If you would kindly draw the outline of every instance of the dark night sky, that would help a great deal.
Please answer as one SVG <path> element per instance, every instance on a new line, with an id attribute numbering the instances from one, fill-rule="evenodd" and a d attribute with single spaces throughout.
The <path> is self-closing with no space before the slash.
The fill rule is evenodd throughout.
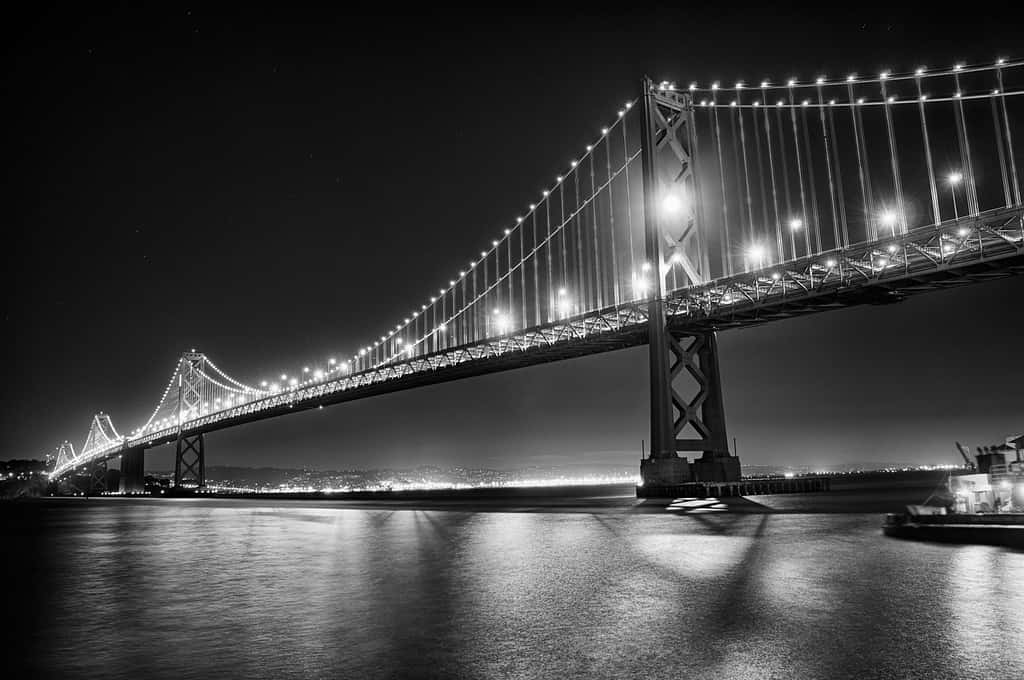
<path id="1" fill-rule="evenodd" d="M 667 7 L 656 14 L 624 13 L 627 5 L 588 16 L 563 10 L 370 16 L 279 10 L 220 16 L 198 8 L 84 13 L 50 10 L 7 28 L 10 196 L 8 200 L 5 335 L 12 344 L 5 366 L 0 457 L 40 456 L 65 438 L 81 444 L 94 410 L 110 412 L 122 433 L 146 419 L 182 350 L 196 346 L 234 376 L 250 382 L 352 351 L 387 327 L 490 240 L 637 90 L 640 75 L 682 82 L 816 76 L 1019 57 L 1019 25 L 997 15 L 936 23 L 916 11 L 863 10 L 829 14 L 781 9 L 750 11 L 716 3 L 697 13 Z M 1015 279 L 925 296 L 899 305 L 848 310 L 721 334 L 728 425 L 747 464 L 893 460 L 955 462 L 952 441 L 990 444 L 1024 428 L 1021 306 L 1024 280 Z M 208 464 L 344 467 L 474 464 L 501 467 L 582 462 L 635 464 L 647 426 L 646 349 L 637 349 L 374 398 L 213 434 L 208 439 Z"/>

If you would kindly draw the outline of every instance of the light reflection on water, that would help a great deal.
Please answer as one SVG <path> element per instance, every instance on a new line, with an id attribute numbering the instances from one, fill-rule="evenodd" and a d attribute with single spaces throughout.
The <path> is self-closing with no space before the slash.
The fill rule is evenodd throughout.
<path id="1" fill-rule="evenodd" d="M 34 676 L 203 678 L 221 675 L 256 677 L 620 678 L 665 677 L 763 678 L 768 677 L 1024 677 L 1024 553 L 988 547 L 930 545 L 883 538 L 876 514 L 634 514 L 623 512 L 475 512 L 399 509 L 347 509 L 337 505 L 206 500 L 21 505 L 3 526 L 11 551 L 4 576 L 27 586 L 14 592 L 12 613 L 23 621 L 22 632 Z"/>

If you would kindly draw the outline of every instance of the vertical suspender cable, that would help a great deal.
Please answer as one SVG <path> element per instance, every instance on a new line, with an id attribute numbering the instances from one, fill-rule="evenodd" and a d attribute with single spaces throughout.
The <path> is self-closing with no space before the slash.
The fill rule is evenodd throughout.
<path id="1" fill-rule="evenodd" d="M 1002 66 L 998 65 L 996 69 L 1000 105 L 1004 127 L 1006 144 L 1009 157 L 1009 165 L 1014 204 L 1019 205 L 1022 203 L 1021 194 L 1016 166 L 1015 154 L 1007 110 L 1005 93 L 1002 74 Z M 1022 229 L 1024 229 L 1024 223 L 1022 223 Z"/>
<path id="2" fill-rule="evenodd" d="M 708 228 L 706 216 L 704 211 L 703 190 L 701 175 L 704 165 L 703 159 L 699 160 L 698 133 L 696 126 L 696 116 L 692 98 L 688 96 L 686 102 L 686 110 L 689 147 L 693 212 L 695 223 L 702 280 L 694 283 L 704 283 L 712 278 L 709 265 Z"/>
<path id="3" fill-rule="evenodd" d="M 771 121 L 766 89 L 762 88 L 764 109 L 764 122 L 766 145 L 771 185 L 777 248 L 777 262 L 785 261 L 785 252 L 783 243 L 782 228 L 779 207 L 777 186 L 772 146 Z"/>
<path id="4" fill-rule="evenodd" d="M 976 216 L 979 211 L 968 133 L 967 134 L 965 114 L 963 106 L 961 86 L 958 72 L 954 71 L 954 79 L 956 90 L 954 97 L 955 101 L 954 108 L 962 165 L 962 171 L 965 181 L 969 213 Z"/>
<path id="5" fill-rule="evenodd" d="M 901 233 L 907 233 L 907 222 L 902 185 L 899 168 L 898 155 L 894 128 L 892 118 L 891 101 L 886 88 L 886 78 L 880 78 L 879 83 L 886 126 L 890 156 L 890 163 L 893 176 L 893 184 L 898 213 L 896 222 L 899 226 Z M 895 232 L 895 223 L 893 228 Z"/>
<path id="6" fill-rule="evenodd" d="M 711 103 L 714 125 L 714 134 L 717 153 L 722 201 L 721 199 L 723 222 L 721 245 L 724 274 L 729 277 L 733 274 L 731 245 L 729 230 L 728 207 L 725 179 L 725 171 L 722 152 L 720 123 L 718 113 L 717 92 L 713 92 Z"/>
<path id="7" fill-rule="evenodd" d="M 837 138 L 832 104 L 834 100 L 830 100 L 828 112 L 828 122 L 832 155 L 834 161 L 836 196 L 838 207 L 843 247 L 849 247 L 850 241 L 846 213 L 845 198 L 843 186 L 841 160 Z"/>
<path id="8" fill-rule="evenodd" d="M 1010 184 L 1008 176 L 1000 118 L 997 105 L 997 99 L 1001 97 L 1001 88 L 997 87 L 990 99 L 993 124 L 996 140 L 1001 178 L 1004 194 L 1004 206 L 1011 206 Z"/>
<path id="9" fill-rule="evenodd" d="M 756 155 L 756 173 L 759 183 L 759 193 L 761 201 L 761 216 L 760 223 L 767 237 L 767 226 L 769 222 L 769 212 L 767 204 L 767 197 L 764 173 L 763 170 L 763 155 L 761 146 L 760 131 L 757 114 L 760 107 L 760 102 L 755 101 L 750 110 L 751 114 L 751 127 L 754 132 Z"/>
<path id="10" fill-rule="evenodd" d="M 631 187 L 629 171 L 629 161 L 630 155 L 628 145 L 628 141 L 626 125 L 622 125 L 623 154 L 625 170 L 626 200 L 626 209 L 627 223 L 626 227 L 628 252 L 629 258 L 629 268 L 630 272 L 635 274 L 636 266 L 633 240 Z M 630 289 L 630 298 L 633 299 L 635 291 Z"/>
<path id="11" fill-rule="evenodd" d="M 936 226 L 941 223 L 941 216 L 934 168 L 929 136 L 925 106 L 926 97 L 922 90 L 920 73 L 915 78 L 918 100 L 918 108 L 920 125 L 922 133 L 922 139 L 925 152 L 926 168 L 929 184 L 933 222 Z"/>
<path id="12" fill-rule="evenodd" d="M 605 144 L 609 214 L 609 231 L 612 269 L 613 297 L 614 305 L 617 311 L 620 303 L 619 267 L 616 240 L 614 209 L 614 189 L 611 168 L 611 160 L 612 150 L 610 141 L 605 136 L 603 140 Z M 621 127 L 625 128 L 626 124 L 624 120 Z M 629 162 L 627 157 L 623 162 Z"/>
<path id="13" fill-rule="evenodd" d="M 525 237 L 525 230 L 520 222 L 518 229 L 520 237 L 520 258 L 519 262 L 520 282 L 521 310 L 521 316 L 522 328 L 526 328 L 530 325 L 528 320 L 527 309 L 526 280 L 526 270 L 527 266 L 525 254 L 525 247 L 524 243 Z"/>
<path id="14" fill-rule="evenodd" d="M 873 241 L 877 239 L 873 209 L 873 201 L 867 165 L 866 148 L 863 142 L 863 137 L 861 133 L 862 123 L 857 102 L 854 95 L 853 84 L 848 83 L 849 103 L 854 134 L 854 140 L 856 147 L 863 208 L 863 217 L 865 228 L 865 240 Z"/>
<path id="15" fill-rule="evenodd" d="M 537 210 L 532 210 L 532 239 L 533 261 L 534 305 L 534 317 L 535 325 L 540 325 L 541 321 L 541 300 L 539 282 L 540 255 L 537 243 Z"/>
<path id="16" fill-rule="evenodd" d="M 553 269 L 552 260 L 551 221 L 550 200 L 547 200 L 548 192 L 545 192 L 546 225 L 547 273 L 547 278 L 546 282 L 547 290 L 547 319 L 549 323 L 553 321 L 552 310 Z"/>
<path id="17" fill-rule="evenodd" d="M 576 228 L 576 255 L 575 268 L 580 300 L 580 311 L 590 308 L 590 294 L 588 282 L 585 277 L 582 239 L 583 235 L 582 212 L 579 189 L 579 172 L 574 169 L 573 173 L 575 192 L 575 199 L 574 208 Z"/>
<path id="18" fill-rule="evenodd" d="M 739 110 L 736 100 L 733 100 L 727 110 L 730 126 L 730 134 L 732 150 L 732 165 L 735 177 L 735 192 L 739 209 L 739 215 L 738 224 L 740 241 L 742 245 L 744 239 L 748 237 L 748 229 L 745 229 L 745 225 L 748 221 L 746 217 L 746 203 L 743 196 L 743 169 L 741 163 L 736 122 L 733 112 Z M 744 249 L 742 258 L 744 272 L 750 270 L 750 263 Z"/>
<path id="19" fill-rule="evenodd" d="M 602 271 L 600 263 L 600 255 L 597 224 L 598 220 L 598 209 L 595 184 L 594 163 L 594 152 L 589 153 L 590 163 L 591 195 L 592 230 L 594 265 L 594 274 L 596 298 L 596 305 L 598 309 L 604 308 L 604 300 L 602 280 Z M 609 185 L 608 190 L 610 194 L 611 189 Z"/>
<path id="20" fill-rule="evenodd" d="M 789 233 L 792 258 L 796 258 L 795 232 L 792 225 L 794 219 L 789 181 L 789 173 L 785 143 L 785 135 L 781 113 L 783 105 L 782 99 L 778 103 L 775 109 L 776 113 L 776 119 L 779 135 L 779 142 L 778 147 L 781 160 L 783 184 L 787 219 L 790 223 Z"/>
<path id="21" fill-rule="evenodd" d="M 739 135 L 742 160 L 743 177 L 745 190 L 748 239 L 749 243 L 753 246 L 755 239 L 752 200 L 750 186 L 749 168 L 746 142 L 745 129 L 742 112 L 741 89 L 737 87 L 736 97 L 737 109 L 737 115 L 739 126 Z"/>
<path id="22" fill-rule="evenodd" d="M 568 283 L 567 266 L 567 244 L 566 244 L 568 228 L 565 217 L 564 183 L 560 180 L 559 183 L 560 207 L 560 221 L 561 261 L 562 267 L 560 277 L 560 287 L 567 287 Z"/>
<path id="23" fill-rule="evenodd" d="M 801 124 L 804 142 L 804 155 L 807 171 L 811 211 L 811 218 L 814 224 L 815 244 L 816 252 L 822 252 L 820 223 L 820 217 L 818 205 L 812 150 L 810 139 L 809 125 L 807 119 L 807 110 L 808 100 L 804 100 L 801 109 Z"/>
<path id="24" fill-rule="evenodd" d="M 834 178 L 833 174 L 829 132 L 826 117 L 826 112 L 822 87 L 819 83 L 817 87 L 819 115 L 829 191 L 830 207 L 833 226 L 833 234 L 834 238 L 833 245 L 836 249 L 842 247 L 842 242 L 840 236 Z"/>
<path id="25" fill-rule="evenodd" d="M 790 108 L 790 113 L 797 170 L 801 204 L 801 218 L 803 225 L 803 229 L 805 240 L 805 255 L 810 254 L 810 229 L 803 175 L 803 164 L 801 156 L 800 142 L 798 129 L 794 91 L 792 85 L 788 90 L 789 94 Z"/>

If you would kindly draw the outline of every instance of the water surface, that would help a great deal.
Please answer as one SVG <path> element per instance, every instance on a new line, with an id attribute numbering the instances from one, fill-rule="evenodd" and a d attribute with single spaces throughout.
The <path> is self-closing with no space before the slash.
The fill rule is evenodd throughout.
<path id="1" fill-rule="evenodd" d="M 1024 678 L 1024 553 L 987 546 L 952 546 L 898 541 L 882 536 L 877 513 L 736 513 L 703 502 L 655 512 L 637 512 L 631 499 L 595 500 L 593 509 L 522 505 L 483 512 L 468 508 L 436 510 L 430 504 L 347 506 L 341 503 L 184 500 L 94 500 L 11 504 L 2 507 L 7 623 L 15 623 L 7 656 L 33 677 L 188 678 L 230 677 L 435 678 L 898 678 Z"/>

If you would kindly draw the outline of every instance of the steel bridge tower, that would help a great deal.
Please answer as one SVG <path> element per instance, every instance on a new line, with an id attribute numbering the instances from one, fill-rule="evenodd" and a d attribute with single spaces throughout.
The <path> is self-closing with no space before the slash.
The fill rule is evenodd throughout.
<path id="1" fill-rule="evenodd" d="M 203 390 L 206 362 L 205 354 L 193 351 L 182 354 L 178 376 L 178 397 L 177 430 L 174 486 L 179 487 L 190 487 L 201 488 L 205 487 L 205 456 L 204 435 L 201 433 L 189 435 L 185 433 L 183 425 L 188 418 L 197 416 L 204 411 Z"/>
<path id="2" fill-rule="evenodd" d="M 694 167 L 696 143 L 692 97 L 687 93 L 656 89 L 650 79 L 644 78 L 641 100 L 641 146 L 646 260 L 653 270 L 655 280 L 648 307 L 648 319 L 651 419 L 650 457 L 641 461 L 641 477 L 646 495 L 673 494 L 671 487 L 693 481 L 737 481 L 740 477 L 739 459 L 729 452 L 720 378 L 716 332 L 680 332 L 667 323 L 665 306 L 666 278 L 670 263 L 678 264 L 686 275 L 686 285 L 701 285 L 711 279 L 707 248 L 708 235 L 704 233 L 699 177 Z M 679 453 L 701 453 L 701 457 L 691 463 Z M 668 201 L 678 208 L 671 211 L 664 209 Z M 669 250 L 669 260 L 664 259 L 664 249 Z"/>

